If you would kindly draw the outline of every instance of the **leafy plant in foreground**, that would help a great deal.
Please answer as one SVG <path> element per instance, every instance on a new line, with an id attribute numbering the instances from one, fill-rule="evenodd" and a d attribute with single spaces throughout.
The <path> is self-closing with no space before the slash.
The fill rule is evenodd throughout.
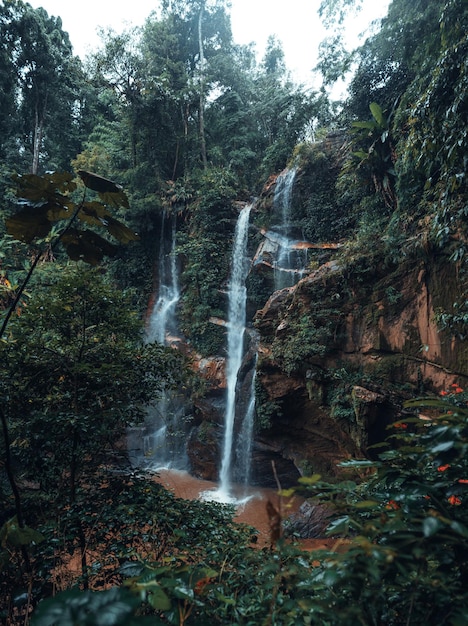
<path id="1" fill-rule="evenodd" d="M 89 172 L 80 171 L 79 175 L 87 188 L 97 192 L 101 201 L 87 199 L 86 190 L 80 201 L 75 202 L 73 194 L 78 187 L 70 173 L 50 173 L 40 176 L 33 174 L 13 177 L 18 210 L 6 220 L 6 232 L 14 238 L 28 244 L 35 242 L 40 248 L 34 255 L 23 281 L 18 285 L 11 303 L 4 316 L 0 329 L 0 340 L 4 349 L 8 351 L 14 345 L 12 336 L 4 338 L 10 321 L 23 298 L 25 291 L 38 264 L 45 254 L 50 255 L 61 242 L 68 256 L 75 261 L 82 260 L 93 265 L 98 264 L 105 255 L 114 255 L 118 247 L 97 233 L 97 228 L 104 227 L 108 233 L 123 244 L 135 240 L 139 237 L 126 226 L 112 216 L 110 208 L 121 206 L 128 208 L 128 200 L 120 185 Z M 22 501 L 14 470 L 11 447 L 10 425 L 7 404 L 11 402 L 9 386 L 3 381 L 1 386 L 2 396 L 0 407 L 0 418 L 2 429 L 2 443 L 5 471 L 14 499 L 15 516 L 2 527 L 2 548 L 14 547 L 20 549 L 27 576 L 31 579 L 32 569 L 28 547 L 39 539 L 26 525 Z M 31 587 L 26 594 L 28 604 L 31 597 Z M 10 529 L 18 527 L 12 534 Z M 8 367 L 10 361 L 4 361 Z M 83 229 L 82 225 L 91 226 Z"/>
<path id="2" fill-rule="evenodd" d="M 323 484 L 318 476 L 301 479 L 305 492 L 322 503 L 327 502 L 335 508 L 335 517 L 328 529 L 329 534 L 345 537 L 349 548 L 341 554 L 327 555 L 311 580 L 311 585 L 322 585 L 323 593 L 318 604 L 332 609 L 340 617 L 323 622 L 333 624 L 452 624 L 456 626 L 467 621 L 468 543 L 468 411 L 465 392 L 456 386 L 452 393 L 444 392 L 444 397 L 418 399 L 407 403 L 407 407 L 417 411 L 418 415 L 393 425 L 393 433 L 389 440 L 396 446 L 382 453 L 379 461 L 349 461 L 349 468 L 373 472 L 372 477 L 360 485 L 350 482 L 334 486 Z"/>

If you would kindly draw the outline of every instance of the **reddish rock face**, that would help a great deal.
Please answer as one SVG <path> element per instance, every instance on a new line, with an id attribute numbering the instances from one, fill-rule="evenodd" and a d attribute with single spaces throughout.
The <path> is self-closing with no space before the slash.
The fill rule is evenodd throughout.
<path id="1" fill-rule="evenodd" d="M 259 364 L 257 376 L 269 402 L 275 403 L 276 411 L 270 416 L 270 427 L 261 432 L 261 439 L 306 472 L 315 471 L 331 477 L 338 474 L 337 463 L 351 456 L 372 454 L 370 446 L 388 437 L 388 425 L 400 419 L 403 401 L 418 394 L 437 393 L 456 383 L 463 387 L 468 384 L 468 345 L 440 331 L 435 321 L 437 308 L 456 299 L 462 288 L 455 273 L 445 263 L 435 260 L 432 265 L 414 264 L 385 275 L 377 270 L 370 284 L 354 284 L 336 263 L 331 262 L 311 273 L 294 287 L 275 293 L 256 315 L 256 327 L 260 330 Z M 294 335 L 323 318 L 323 310 L 330 310 L 334 316 L 328 341 L 320 354 L 312 348 L 309 356 L 301 341 L 290 341 Z M 292 346 L 306 355 L 285 372 L 285 366 Z M 336 397 L 337 386 L 347 396 L 346 414 Z M 349 377 L 345 384 L 340 381 L 342 376 Z"/>
<path id="2" fill-rule="evenodd" d="M 203 358 L 196 356 L 193 362 L 194 367 L 205 381 L 209 384 L 210 389 L 225 389 L 226 387 L 225 358 L 216 356 L 208 358 Z"/>

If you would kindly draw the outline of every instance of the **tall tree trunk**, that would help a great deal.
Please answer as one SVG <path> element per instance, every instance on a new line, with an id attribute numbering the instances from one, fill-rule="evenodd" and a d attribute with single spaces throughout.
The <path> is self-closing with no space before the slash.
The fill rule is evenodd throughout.
<path id="1" fill-rule="evenodd" d="M 206 143 L 204 121 L 204 114 L 205 100 L 204 96 L 205 78 L 205 61 L 202 36 L 202 21 L 204 9 L 204 3 L 203 3 L 200 10 L 198 24 L 199 53 L 200 61 L 200 83 L 199 87 L 200 91 L 199 96 L 199 123 L 200 143 L 202 162 L 205 170 L 207 167 Z"/>
<path id="2" fill-rule="evenodd" d="M 38 99 L 36 100 L 35 113 L 35 122 L 33 142 L 33 156 L 31 173 L 37 175 L 39 167 L 39 161 L 42 144 L 45 118 L 47 107 L 47 93 L 41 111 L 40 108 Z"/>
<path id="3" fill-rule="evenodd" d="M 42 144 L 43 128 L 43 120 L 39 120 L 37 113 L 36 115 L 35 128 L 34 132 L 33 147 L 33 156 L 31 173 L 37 175 L 39 166 L 39 159 L 40 149 Z"/>

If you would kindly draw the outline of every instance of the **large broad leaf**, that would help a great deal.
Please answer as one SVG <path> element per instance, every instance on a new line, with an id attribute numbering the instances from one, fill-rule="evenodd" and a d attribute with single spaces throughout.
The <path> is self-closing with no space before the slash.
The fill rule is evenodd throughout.
<path id="1" fill-rule="evenodd" d="M 91 189 L 100 193 L 118 193 L 122 191 L 122 186 L 108 179 L 87 171 L 79 170 L 78 173 L 81 178 L 86 186 Z"/>
<path id="2" fill-rule="evenodd" d="M 93 202 L 85 202 L 81 208 L 78 214 L 79 219 L 87 224 L 108 227 L 108 220 L 111 216 L 103 204 L 94 200 Z"/>
<path id="3" fill-rule="evenodd" d="M 125 193 L 122 189 L 121 191 L 115 193 L 107 192 L 103 193 L 99 193 L 100 198 L 105 204 L 116 207 L 122 206 L 128 209 L 129 207 L 129 202 Z"/>
<path id="4" fill-rule="evenodd" d="M 75 261 L 82 260 L 92 265 L 96 265 L 102 260 L 104 256 L 111 256 L 115 255 L 117 251 L 117 247 L 94 232 L 87 230 L 82 231 L 75 229 L 71 229 L 63 236 L 62 241 L 70 258 Z"/>
<path id="5" fill-rule="evenodd" d="M 48 203 L 47 208 L 47 219 L 50 221 L 59 221 L 63 219 L 67 219 L 71 218 L 73 214 L 76 209 L 75 203 L 68 201 L 64 201 L 63 203 L 53 202 Z"/>
<path id="6" fill-rule="evenodd" d="M 43 238 L 50 232 L 51 224 L 47 216 L 48 206 L 47 204 L 40 207 L 30 207 L 23 209 L 11 217 L 5 220 L 6 229 L 9 234 L 16 239 L 23 242 L 28 243 L 32 242 L 34 238 Z"/>
<path id="7" fill-rule="evenodd" d="M 126 244 L 130 242 L 139 240 L 138 234 L 133 231 L 123 223 L 110 216 L 107 220 L 107 228 L 110 234 L 116 238 L 120 243 Z"/>
<path id="8" fill-rule="evenodd" d="M 128 198 L 123 190 L 122 186 L 108 179 L 84 170 L 79 170 L 78 173 L 84 183 L 88 188 L 98 192 L 102 201 L 107 204 L 113 206 L 122 206 L 126 208 L 129 208 Z"/>
<path id="9" fill-rule="evenodd" d="M 17 174 L 12 177 L 16 185 L 16 194 L 18 198 L 22 198 L 32 202 L 36 202 L 42 199 L 49 199 L 59 192 L 63 193 L 72 191 L 76 189 L 76 184 L 73 180 L 73 176 L 67 172 L 50 172 L 42 176 L 32 174 L 20 175 Z"/>
<path id="10" fill-rule="evenodd" d="M 127 226 L 118 220 L 112 217 L 111 215 L 101 203 L 97 202 L 86 202 L 83 206 L 78 215 L 80 220 L 91 225 L 95 225 L 107 228 L 108 232 L 113 236 L 121 243 L 126 244 L 132 241 L 138 240 L 139 236 Z"/>

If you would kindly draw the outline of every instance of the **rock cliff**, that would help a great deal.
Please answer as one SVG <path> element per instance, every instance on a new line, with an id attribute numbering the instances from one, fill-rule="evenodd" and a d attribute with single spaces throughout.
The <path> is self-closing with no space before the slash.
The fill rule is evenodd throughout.
<path id="1" fill-rule="evenodd" d="M 335 262 L 328 262 L 291 288 L 274 294 L 256 316 L 255 323 L 261 337 L 257 377 L 264 391 L 264 405 L 273 404 L 277 409 L 270 414 L 268 426 L 260 432 L 259 439 L 278 449 L 301 470 L 321 473 L 331 477 L 339 473 L 338 462 L 354 455 L 373 456 L 372 445 L 386 439 L 389 425 L 404 418 L 403 401 L 415 395 L 439 392 L 455 384 L 468 385 L 468 346 L 438 329 L 435 321 L 437 308 L 448 298 L 461 291 L 462 285 L 452 265 L 442 255 L 392 268 L 376 268 L 366 281 L 357 281 L 354 273 Z"/>
<path id="2" fill-rule="evenodd" d="M 358 219 L 348 207 L 346 195 L 337 196 L 336 177 L 346 155 L 346 143 L 339 132 L 331 139 L 316 147 L 299 164 L 291 196 L 292 208 L 288 226 L 292 249 L 309 250 L 304 275 L 295 285 L 275 290 L 275 256 L 280 236 L 274 225 L 279 218 L 274 199 L 278 177 L 270 177 L 254 207 L 255 224 L 252 228 L 252 266 L 249 282 L 248 322 L 258 332 L 256 388 L 256 431 L 253 449 L 252 482 L 267 486 L 294 484 L 300 474 L 317 472 L 329 479 L 342 475 L 339 462 L 354 456 L 374 456 L 373 446 L 388 437 L 390 425 L 405 418 L 404 401 L 418 395 L 439 393 L 453 385 L 468 386 L 468 345 L 461 337 L 453 336 L 438 323 L 440 311 L 449 309 L 466 291 L 466 280 L 443 250 L 420 246 L 417 251 L 402 251 L 397 261 L 384 252 L 381 234 L 377 232 L 371 246 L 357 246 L 353 237 Z M 224 389 L 224 356 L 199 361 L 197 367 L 209 386 L 204 398 L 196 402 L 195 427 L 190 441 L 190 456 L 195 473 L 205 478 L 216 479 L 221 434 Z M 253 352 L 248 349 L 238 385 L 246 385 Z"/>

